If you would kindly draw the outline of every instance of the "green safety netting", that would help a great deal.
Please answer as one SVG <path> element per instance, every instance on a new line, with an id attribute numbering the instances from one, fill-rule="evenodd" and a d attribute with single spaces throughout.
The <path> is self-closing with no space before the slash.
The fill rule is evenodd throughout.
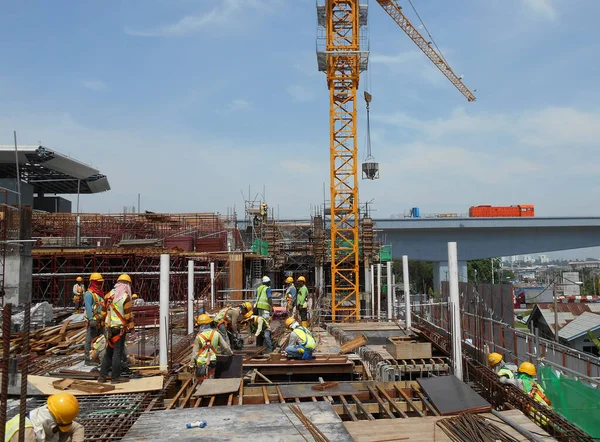
<path id="1" fill-rule="evenodd" d="M 540 368 L 539 373 L 539 383 L 545 391 L 546 396 L 551 400 L 553 409 L 586 432 L 591 436 L 596 438 L 600 437 L 600 389 L 595 388 L 588 383 L 578 380 L 558 372 L 552 366 L 545 366 Z"/>
<path id="2" fill-rule="evenodd" d="M 267 256 L 269 252 L 269 246 L 268 242 L 259 240 L 260 239 L 255 239 L 254 241 L 251 249 L 253 253 L 258 254 L 263 256 Z"/>
<path id="3" fill-rule="evenodd" d="M 391 261 L 392 260 L 391 253 L 391 246 L 389 245 L 382 245 L 379 253 L 380 261 L 383 262 Z"/>

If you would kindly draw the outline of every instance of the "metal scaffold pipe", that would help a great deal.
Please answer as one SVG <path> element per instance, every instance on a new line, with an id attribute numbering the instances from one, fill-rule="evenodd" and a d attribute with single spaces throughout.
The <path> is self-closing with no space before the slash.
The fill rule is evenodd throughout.
<path id="1" fill-rule="evenodd" d="M 392 264 L 390 260 L 386 263 L 387 265 L 386 273 L 387 279 L 387 293 L 386 291 L 387 299 L 387 312 L 388 320 L 390 321 L 393 319 L 392 314 L 392 299 L 393 295 L 392 284 Z"/>
<path id="2" fill-rule="evenodd" d="M 382 266 L 380 262 L 378 265 L 377 263 L 377 319 L 380 320 L 381 318 L 381 278 Z"/>
<path id="3" fill-rule="evenodd" d="M 449 298 L 450 314 L 452 322 L 452 348 L 453 366 L 454 374 L 459 380 L 463 381 L 461 336 L 462 336 L 460 321 L 459 296 L 458 269 L 457 242 L 448 242 L 448 259 L 449 281 Z"/>
<path id="4" fill-rule="evenodd" d="M 188 301 L 187 305 L 188 311 L 188 334 L 194 332 L 194 282 L 194 261 L 189 259 L 188 264 Z"/>
<path id="5" fill-rule="evenodd" d="M 210 270 L 211 290 L 211 308 L 215 308 L 215 263 L 211 261 L 210 266 Z"/>
<path id="6" fill-rule="evenodd" d="M 160 259 L 160 302 L 159 313 L 160 317 L 159 338 L 159 364 L 161 370 L 168 370 L 167 344 L 169 329 L 169 304 L 170 256 L 169 254 L 161 254 Z"/>
<path id="7" fill-rule="evenodd" d="M 403 284 L 405 300 L 405 325 L 407 332 L 411 328 L 412 324 L 411 323 L 410 298 L 409 272 L 408 265 L 408 258 L 407 254 L 402 256 L 403 270 Z"/>
<path id="8" fill-rule="evenodd" d="M 374 265 L 371 265 L 371 306 L 370 311 L 371 317 L 375 317 L 375 269 Z"/>

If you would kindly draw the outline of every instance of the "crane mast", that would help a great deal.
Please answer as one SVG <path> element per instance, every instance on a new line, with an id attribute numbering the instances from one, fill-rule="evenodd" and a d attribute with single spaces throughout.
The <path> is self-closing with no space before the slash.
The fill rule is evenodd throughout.
<path id="1" fill-rule="evenodd" d="M 359 0 L 325 0 L 324 5 L 317 5 L 319 22 L 325 33 L 325 50 L 318 53 L 319 66 L 326 74 L 330 98 L 330 192 L 331 248 L 332 319 L 335 322 L 360 320 L 359 265 L 359 210 L 357 154 L 358 149 L 357 132 L 357 91 L 359 84 L 361 66 L 366 68 L 365 56 L 361 49 L 360 38 L 361 24 L 366 25 L 366 10 L 362 15 Z"/>

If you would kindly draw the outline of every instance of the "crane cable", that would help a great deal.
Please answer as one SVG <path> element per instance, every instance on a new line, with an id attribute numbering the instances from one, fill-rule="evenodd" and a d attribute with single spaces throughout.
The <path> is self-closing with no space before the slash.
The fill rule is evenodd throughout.
<path id="1" fill-rule="evenodd" d="M 420 22 L 429 37 L 437 50 L 439 55 L 446 64 L 448 64 L 448 63 L 443 54 L 441 50 L 435 41 L 435 40 L 420 16 L 412 2 L 412 0 L 408 0 L 408 1 Z"/>

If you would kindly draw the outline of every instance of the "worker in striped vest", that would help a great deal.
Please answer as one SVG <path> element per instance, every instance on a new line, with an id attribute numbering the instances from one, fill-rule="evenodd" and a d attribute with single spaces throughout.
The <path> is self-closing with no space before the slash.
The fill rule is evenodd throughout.
<path id="1" fill-rule="evenodd" d="M 190 362 L 190 369 L 195 370 L 195 374 L 198 381 L 202 382 L 205 378 L 213 378 L 216 365 L 217 349 L 222 349 L 225 354 L 231 356 L 233 353 L 227 342 L 216 329 L 216 323 L 208 314 L 201 314 L 196 321 L 196 325 L 201 328 L 195 339 Z"/>
<path id="2" fill-rule="evenodd" d="M 261 316 L 268 320 L 270 319 L 272 308 L 272 297 L 270 285 L 272 280 L 267 276 L 262 277 L 262 284 L 257 288 L 256 295 L 256 302 L 254 307 L 257 311 L 258 316 Z"/>
<path id="3" fill-rule="evenodd" d="M 84 347 L 86 365 L 96 365 L 90 358 L 91 345 L 93 340 L 103 333 L 104 311 L 104 292 L 102 288 L 104 280 L 100 273 L 95 272 L 90 275 L 90 283 L 88 288 L 83 297 L 85 317 L 87 323 L 86 336 Z"/>

